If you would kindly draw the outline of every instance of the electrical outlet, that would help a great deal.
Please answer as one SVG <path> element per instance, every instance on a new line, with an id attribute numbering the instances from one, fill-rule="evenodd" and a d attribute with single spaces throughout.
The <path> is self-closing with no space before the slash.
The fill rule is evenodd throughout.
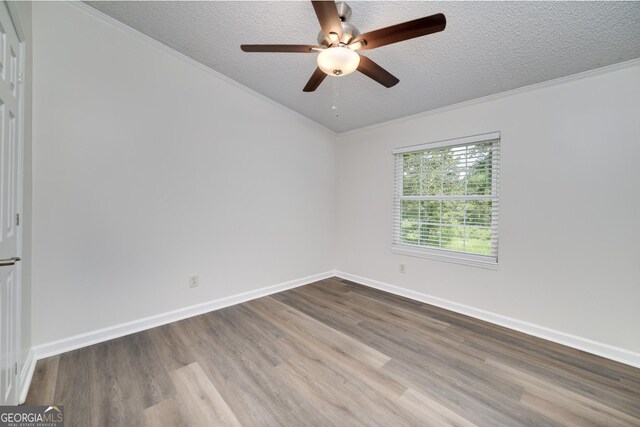
<path id="1" fill-rule="evenodd" d="M 191 274 L 190 276 L 189 274 L 189 286 L 190 288 L 194 288 L 199 286 L 199 275 L 195 274 Z"/>
<path id="2" fill-rule="evenodd" d="M 406 265 L 404 263 L 400 263 L 399 265 L 399 269 L 400 273 L 406 273 Z"/>

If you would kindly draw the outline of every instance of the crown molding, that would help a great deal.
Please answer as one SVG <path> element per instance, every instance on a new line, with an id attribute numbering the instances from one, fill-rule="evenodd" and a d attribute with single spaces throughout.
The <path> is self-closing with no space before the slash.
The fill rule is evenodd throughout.
<path id="1" fill-rule="evenodd" d="M 395 125 L 400 123 L 467 107 L 486 102 L 579 80 L 633 67 L 640 66 L 640 58 L 614 64 L 522 87 L 429 110 L 387 121 L 363 127 L 342 132 L 337 132 L 294 110 L 228 77 L 197 61 L 119 21 L 81 1 L 66 1 L 66 3 L 114 28 L 127 33 L 135 38 L 155 47 L 174 57 L 199 69 L 236 88 L 240 89 L 269 104 L 306 121 L 336 137 L 347 136 L 376 129 Z"/>
<path id="2" fill-rule="evenodd" d="M 428 110 L 414 114 L 383 122 L 347 131 L 337 133 L 337 137 L 347 136 L 376 129 L 395 125 L 404 122 L 463 108 L 524 93 L 555 86 L 596 76 L 630 68 L 640 66 L 640 58 L 622 62 L 578 73 L 521 87 L 514 89 L 489 95 L 434 109 Z"/>
<path id="3" fill-rule="evenodd" d="M 243 91 L 271 105 L 323 130 L 335 137 L 338 134 L 333 130 L 294 110 L 250 88 L 220 73 L 209 67 L 150 37 L 104 13 L 81 1 L 72 0 L 65 3 L 82 12 L 110 26 L 152 46 L 188 64 L 193 66 L 227 84 Z"/>

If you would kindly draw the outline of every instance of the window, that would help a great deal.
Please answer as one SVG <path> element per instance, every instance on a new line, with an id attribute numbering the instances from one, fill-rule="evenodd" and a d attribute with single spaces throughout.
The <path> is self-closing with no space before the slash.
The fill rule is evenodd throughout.
<path id="1" fill-rule="evenodd" d="M 497 268 L 498 252 L 498 201 L 499 151 L 500 133 L 492 133 L 394 150 L 395 164 L 394 231 L 393 252 L 493 268 Z"/>

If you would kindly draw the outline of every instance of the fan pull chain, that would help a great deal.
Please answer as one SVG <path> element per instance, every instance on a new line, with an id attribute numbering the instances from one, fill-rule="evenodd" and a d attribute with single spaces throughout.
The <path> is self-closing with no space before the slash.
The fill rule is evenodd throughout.
<path id="1" fill-rule="evenodd" d="M 333 78 L 334 82 L 334 92 L 332 110 L 334 110 L 336 119 L 338 116 L 339 118 L 337 102 L 338 98 L 338 80 L 337 78 Z"/>

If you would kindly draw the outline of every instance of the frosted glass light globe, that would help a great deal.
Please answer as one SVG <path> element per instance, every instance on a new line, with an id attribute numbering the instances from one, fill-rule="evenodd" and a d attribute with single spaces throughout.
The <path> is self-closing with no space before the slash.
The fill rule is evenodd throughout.
<path id="1" fill-rule="evenodd" d="M 333 76 L 343 76 L 351 73 L 355 71 L 359 65 L 360 59 L 359 55 L 354 51 L 348 48 L 335 46 L 328 48 L 320 52 L 317 58 L 317 62 L 320 69 L 327 74 Z"/>

